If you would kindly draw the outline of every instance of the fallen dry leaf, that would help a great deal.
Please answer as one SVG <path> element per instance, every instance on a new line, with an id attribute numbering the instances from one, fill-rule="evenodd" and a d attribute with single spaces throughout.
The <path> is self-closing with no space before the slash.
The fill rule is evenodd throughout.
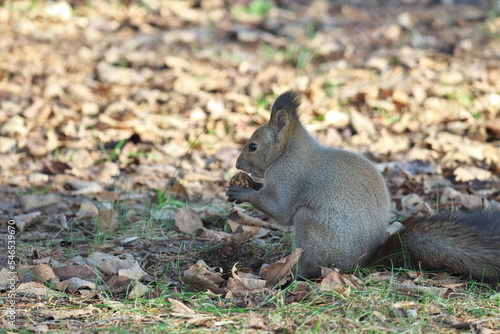
<path id="1" fill-rule="evenodd" d="M 14 216 L 12 218 L 16 223 L 16 228 L 17 228 L 19 232 L 23 232 L 26 229 L 35 224 L 35 223 L 39 220 L 35 218 L 40 218 L 42 214 L 40 211 L 35 211 L 30 213 Z"/>
<path id="2" fill-rule="evenodd" d="M 322 276 L 324 276 L 320 284 L 320 289 L 327 291 L 333 291 L 340 294 L 347 295 L 351 292 L 351 288 L 357 289 L 356 285 L 352 283 L 347 275 L 341 274 L 337 268 L 331 269 L 322 267 Z"/>
<path id="3" fill-rule="evenodd" d="M 244 213 L 238 208 L 234 208 L 234 210 L 227 216 L 229 220 L 245 226 L 261 227 L 265 229 L 276 230 L 283 230 L 284 228 L 276 224 L 264 221 L 260 219 L 249 216 Z"/>
<path id="4" fill-rule="evenodd" d="M 227 239 L 231 237 L 231 234 L 226 232 L 209 229 L 203 227 L 202 229 L 202 233 L 201 233 L 197 236 L 200 238 L 205 238 L 212 241 L 221 241 Z"/>
<path id="5" fill-rule="evenodd" d="M 101 275 L 93 268 L 87 265 L 69 265 L 67 266 L 53 268 L 53 271 L 61 281 L 74 277 L 93 282 L 96 282 L 97 278 Z"/>
<path id="6" fill-rule="evenodd" d="M 6 288 L 11 285 L 13 282 L 16 286 L 18 281 L 19 283 L 19 277 L 18 273 L 11 271 L 5 267 L 0 270 L 0 291 L 4 291 L 8 289 Z"/>
<path id="7" fill-rule="evenodd" d="M 471 166 L 462 166 L 455 169 L 453 173 L 456 177 L 456 181 L 465 182 L 476 180 L 488 180 L 492 178 L 493 174 L 489 171 L 477 167 Z"/>
<path id="8" fill-rule="evenodd" d="M 102 272 L 107 275 L 121 275 L 126 276 L 133 279 L 139 279 L 146 274 L 132 255 L 128 254 L 124 254 L 116 256 L 99 252 L 96 252 L 89 256 L 86 260 L 89 266 L 94 266 Z M 132 277 L 127 276 L 128 275 Z"/>
<path id="9" fill-rule="evenodd" d="M 128 292 L 127 299 L 130 300 L 137 300 L 137 298 L 140 298 L 147 294 L 149 290 L 147 286 L 138 281 L 133 281 L 133 286 L 129 293 Z"/>
<path id="10" fill-rule="evenodd" d="M 51 267 L 45 264 L 38 264 L 33 267 L 32 272 L 32 273 L 34 277 L 42 282 L 46 282 L 54 284 L 56 284 L 60 281 L 56 275 Z"/>
<path id="11" fill-rule="evenodd" d="M 122 294 L 126 293 L 132 288 L 134 280 L 126 276 L 118 275 L 112 275 L 106 282 L 106 290 L 107 290 L 113 294 Z"/>
<path id="12" fill-rule="evenodd" d="M 415 212 L 422 211 L 431 212 L 430 206 L 426 203 L 424 201 L 419 195 L 415 194 L 411 194 L 404 196 L 401 200 L 401 204 L 404 210 L 408 210 L 410 212 Z"/>
<path id="13" fill-rule="evenodd" d="M 118 213 L 113 206 L 112 203 L 107 202 L 101 203 L 98 207 L 98 213 L 96 221 L 97 230 L 101 232 L 108 231 L 112 232 L 117 230 L 119 227 Z"/>
<path id="14" fill-rule="evenodd" d="M 22 206 L 24 210 L 30 210 L 40 208 L 58 203 L 62 200 L 61 196 L 58 194 L 47 194 L 43 195 L 26 195 L 20 196 L 19 201 Z"/>
<path id="15" fill-rule="evenodd" d="M 189 285 L 189 287 L 194 289 L 198 291 L 204 291 L 209 290 L 217 294 L 223 293 L 223 291 L 220 287 L 220 284 L 225 281 L 221 276 L 221 273 L 217 272 L 212 268 L 209 268 L 201 259 L 197 263 L 189 267 L 183 274 L 182 278 L 183 282 Z"/>
<path id="16" fill-rule="evenodd" d="M 292 279 L 293 270 L 298 261 L 303 253 L 303 249 L 299 248 L 295 248 L 289 255 L 284 258 L 261 269 L 259 275 L 267 281 L 266 286 L 271 288 L 278 284 L 282 284 L 288 280 Z"/>
<path id="17" fill-rule="evenodd" d="M 98 216 L 99 212 L 97 206 L 92 203 L 88 202 L 85 202 L 81 204 L 79 209 L 76 213 L 76 217 L 81 220 L 94 218 Z"/>
<path id="18" fill-rule="evenodd" d="M 178 317 L 185 319 L 186 323 L 193 326 L 203 326 L 207 324 L 207 322 L 213 319 L 212 317 L 197 313 L 197 312 L 180 301 L 172 298 L 168 298 L 168 300 L 171 304 L 172 315 Z"/>
<path id="19" fill-rule="evenodd" d="M 265 287 L 268 281 L 262 279 L 258 276 L 254 275 L 250 273 L 243 272 L 239 272 L 235 264 L 231 270 L 232 276 L 228 278 L 227 287 L 231 292 L 235 296 L 244 296 L 256 291 L 259 291 Z"/>
<path id="20" fill-rule="evenodd" d="M 96 289 L 96 283 L 86 281 L 76 277 L 72 277 L 67 280 L 67 290 L 72 293 L 75 293 L 81 289 L 87 289 L 92 290 Z"/>
<path id="21" fill-rule="evenodd" d="M 423 286 L 412 284 L 406 283 L 402 283 L 397 282 L 393 286 L 397 291 L 415 293 L 419 294 L 421 293 L 425 293 L 433 295 L 440 297 L 442 297 L 450 293 L 451 289 L 443 287 L 444 288 L 434 287 Z"/>
<path id="22" fill-rule="evenodd" d="M 254 312 L 249 311 L 247 315 L 247 324 L 248 328 L 250 328 L 260 330 L 267 330 L 268 327 L 265 324 L 264 320 Z"/>
<path id="23" fill-rule="evenodd" d="M 234 238 L 235 238 L 237 243 L 241 244 L 249 240 L 254 237 L 259 236 L 263 236 L 269 231 L 259 226 L 250 226 L 246 224 L 242 225 L 241 223 L 241 219 L 237 222 L 233 221 L 232 219 L 228 219 L 228 223 L 233 233 Z M 239 234 L 242 236 L 238 237 L 235 235 Z"/>
<path id="24" fill-rule="evenodd" d="M 180 315 L 189 314 L 196 314 L 196 312 L 194 310 L 183 303 L 182 302 L 172 298 L 168 298 L 168 300 L 171 304 L 171 308 L 173 313 Z"/>
<path id="25" fill-rule="evenodd" d="M 189 234 L 194 234 L 204 226 L 198 214 L 193 210 L 185 207 L 180 209 L 174 216 L 174 218 L 176 225 L 180 231 Z"/>
<path id="26" fill-rule="evenodd" d="M 92 305 L 88 305 L 87 307 L 79 309 L 71 310 L 66 309 L 62 310 L 41 310 L 40 313 L 45 319 L 56 320 L 75 318 L 78 318 L 98 313 L 100 311 Z"/>
<path id="27" fill-rule="evenodd" d="M 75 189 L 70 193 L 73 195 L 85 195 L 90 194 L 99 193 L 104 191 L 104 189 L 99 183 L 91 181 L 91 182 L 76 180 L 70 180 L 66 183 L 73 189 Z"/>
<path id="28" fill-rule="evenodd" d="M 48 295 L 49 291 L 45 285 L 41 283 L 37 282 L 29 282 L 25 283 L 22 283 L 18 285 L 16 289 L 16 293 L 20 295 L 36 295 L 41 297 L 45 297 Z"/>

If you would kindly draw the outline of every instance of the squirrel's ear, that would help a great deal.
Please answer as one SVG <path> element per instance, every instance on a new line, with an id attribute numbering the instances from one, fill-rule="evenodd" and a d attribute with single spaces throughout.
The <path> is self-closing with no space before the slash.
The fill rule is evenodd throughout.
<path id="1" fill-rule="evenodd" d="M 291 90 L 282 94 L 278 97 L 273 105 L 269 123 L 271 127 L 275 141 L 280 142 L 284 139 L 286 139 L 288 134 L 292 131 L 293 127 L 299 122 L 298 111 L 297 111 L 300 104 L 300 100 L 297 94 Z"/>

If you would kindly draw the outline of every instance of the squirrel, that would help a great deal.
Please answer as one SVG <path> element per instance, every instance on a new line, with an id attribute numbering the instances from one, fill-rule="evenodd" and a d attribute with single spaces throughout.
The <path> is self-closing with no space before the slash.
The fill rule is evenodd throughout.
<path id="1" fill-rule="evenodd" d="M 389 237 L 387 231 L 390 218 L 390 202 L 389 193 L 383 176 L 368 159 L 359 154 L 342 149 L 322 146 L 309 134 L 300 121 L 298 111 L 301 101 L 295 92 L 289 90 L 278 97 L 272 107 L 269 121 L 257 129 L 245 145 L 236 163 L 236 168 L 264 181 L 254 187 L 228 186 L 226 194 L 228 201 L 238 203 L 247 202 L 273 219 L 278 224 L 286 227 L 293 226 L 294 246 L 304 250 L 298 264 L 297 275 L 304 279 L 320 277 L 320 266 L 336 265 L 341 271 L 352 272 L 359 267 L 370 267 L 378 264 L 398 266 L 409 264 L 417 268 L 443 270 L 469 275 L 478 280 L 500 282 L 500 211 L 484 211 L 455 214 L 437 214 L 415 218 L 401 230 Z"/>

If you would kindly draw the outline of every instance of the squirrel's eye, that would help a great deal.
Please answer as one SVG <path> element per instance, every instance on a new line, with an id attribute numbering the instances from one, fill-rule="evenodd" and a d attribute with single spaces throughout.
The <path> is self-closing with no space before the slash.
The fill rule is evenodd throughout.
<path id="1" fill-rule="evenodd" d="M 253 152 L 257 150 L 258 146 L 258 144 L 256 143 L 250 143 L 248 147 L 250 152 Z"/>

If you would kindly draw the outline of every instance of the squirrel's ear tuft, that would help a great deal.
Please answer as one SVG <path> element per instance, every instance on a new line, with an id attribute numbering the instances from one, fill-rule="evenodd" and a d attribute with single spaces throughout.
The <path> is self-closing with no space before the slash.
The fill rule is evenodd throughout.
<path id="1" fill-rule="evenodd" d="M 300 99 L 296 92 L 292 91 L 287 91 L 279 96 L 274 103 L 272 109 L 271 114 L 280 110 L 284 110 L 291 116 L 298 116 L 298 109 L 301 103 Z"/>
<path id="2" fill-rule="evenodd" d="M 298 108 L 300 104 L 300 99 L 296 93 L 291 90 L 280 95 L 276 100 L 272 108 L 270 120 L 269 119 L 270 132 L 273 137 L 273 140 L 277 143 L 284 143 L 293 136 L 293 131 L 297 125 L 300 125 L 298 113 Z"/>

